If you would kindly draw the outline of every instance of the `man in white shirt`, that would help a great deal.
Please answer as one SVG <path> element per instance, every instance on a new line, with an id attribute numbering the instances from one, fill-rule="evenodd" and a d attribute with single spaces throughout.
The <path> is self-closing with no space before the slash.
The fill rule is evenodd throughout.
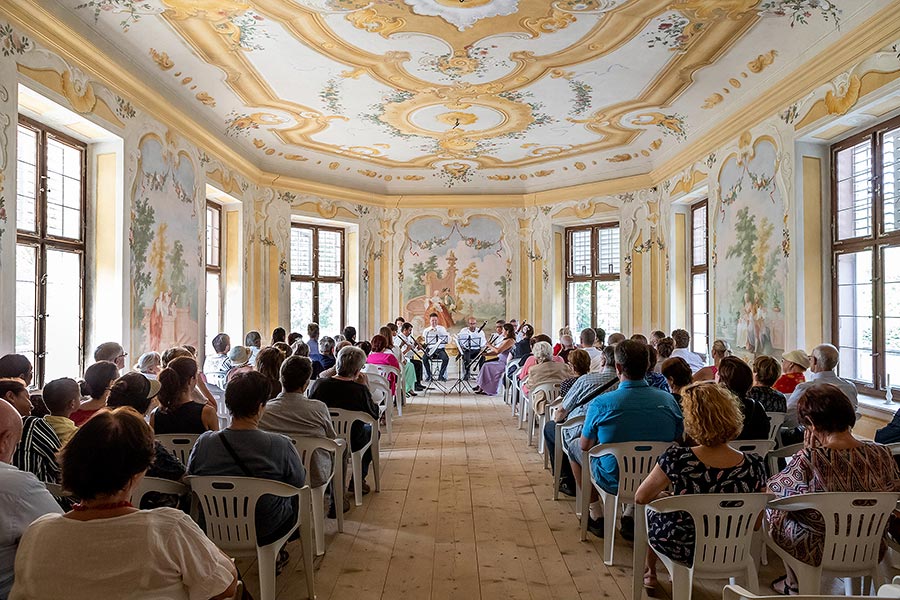
<path id="1" fill-rule="evenodd" d="M 603 366 L 603 358 L 602 351 L 595 347 L 596 337 L 596 331 L 592 328 L 585 328 L 580 333 L 580 347 L 588 353 L 591 358 L 591 365 L 590 372 L 595 373 L 599 372 Z"/>
<path id="2" fill-rule="evenodd" d="M 834 371 L 839 361 L 839 350 L 831 344 L 822 344 L 815 347 L 809 357 L 810 361 L 809 369 L 812 374 L 809 381 L 798 384 L 793 392 L 787 400 L 787 412 L 784 425 L 790 427 L 795 427 L 799 424 L 797 420 L 797 404 L 799 399 L 807 389 L 813 386 L 825 384 L 830 384 L 840 389 L 847 396 L 855 410 L 858 405 L 858 396 L 856 386 L 851 382 L 838 377 Z"/>
<path id="3" fill-rule="evenodd" d="M 421 385 L 422 379 L 423 366 L 421 352 L 417 347 L 414 339 L 412 336 L 413 328 L 413 324 L 409 322 L 403 322 L 400 326 L 396 339 L 400 344 L 400 348 L 403 355 L 413 366 L 415 374 L 415 392 L 423 391 L 425 388 Z"/>
<path id="4" fill-rule="evenodd" d="M 0 515 L 4 515 L 0 519 L 0 598 L 7 598 L 13 585 L 15 556 L 20 538 L 31 523 L 40 516 L 50 513 L 62 514 L 64 512 L 45 487 L 32 473 L 21 471 L 11 464 L 13 455 L 22 435 L 22 418 L 12 405 L 0 398 Z"/>
<path id="5" fill-rule="evenodd" d="M 679 357 L 685 360 L 693 373 L 695 373 L 704 367 L 704 362 L 701 356 L 689 350 L 690 336 L 688 332 L 683 329 L 675 329 L 672 333 L 672 338 L 674 339 L 676 348 L 670 357 Z"/>
<path id="6" fill-rule="evenodd" d="M 438 324 L 438 314 L 433 312 L 429 316 L 430 326 L 424 329 L 423 333 L 427 355 L 424 365 L 428 381 L 433 381 L 433 376 L 431 369 L 431 360 L 440 360 L 441 364 L 439 377 L 440 381 L 447 381 L 447 368 L 449 361 L 449 357 L 446 352 L 445 348 L 449 340 L 449 335 L 446 329 L 442 326 Z"/>
<path id="7" fill-rule="evenodd" d="M 470 367 L 473 361 L 487 342 L 483 329 L 477 328 L 477 320 L 473 317 L 468 317 L 467 322 L 467 327 L 462 329 L 457 337 L 459 349 L 463 360 L 465 372 L 469 373 Z"/>

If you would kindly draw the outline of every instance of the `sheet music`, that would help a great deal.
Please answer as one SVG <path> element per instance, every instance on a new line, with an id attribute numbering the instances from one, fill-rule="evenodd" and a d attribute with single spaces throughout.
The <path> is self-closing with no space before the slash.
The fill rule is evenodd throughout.
<path id="1" fill-rule="evenodd" d="M 486 340 L 483 331 L 471 331 L 467 328 L 463 328 L 457 337 L 460 350 L 477 350 L 481 348 L 486 344 Z"/>
<path id="2" fill-rule="evenodd" d="M 439 326 L 436 328 L 428 328 L 423 331 L 423 335 L 425 339 L 425 343 L 426 349 L 429 355 L 434 353 L 436 351 L 445 348 L 449 341 L 449 335 L 443 327 Z"/>

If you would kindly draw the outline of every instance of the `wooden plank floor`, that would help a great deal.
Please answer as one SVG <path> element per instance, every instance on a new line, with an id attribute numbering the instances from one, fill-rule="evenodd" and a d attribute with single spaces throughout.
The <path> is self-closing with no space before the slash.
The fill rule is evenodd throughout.
<path id="1" fill-rule="evenodd" d="M 632 545 L 617 536 L 615 566 L 607 568 L 602 561 L 602 540 L 589 535 L 589 541 L 580 543 L 573 500 L 562 495 L 559 501 L 552 500 L 552 477 L 534 447 L 528 448 L 525 432 L 518 429 L 502 399 L 470 395 L 443 395 L 433 392 L 413 398 L 394 425 L 394 440 L 383 443 L 381 493 L 375 493 L 372 472 L 368 476 L 374 492 L 364 497 L 364 504 L 347 512 L 344 533 L 337 533 L 335 520 L 326 520 L 327 553 L 316 561 L 316 589 L 319 600 L 434 599 L 551 599 L 606 598 L 630 600 Z M 292 562 L 278 580 L 278 599 L 307 598 L 299 543 L 289 544 Z M 698 582 L 693 597 L 698 600 L 721 599 L 721 582 Z M 759 575 L 763 594 L 770 581 L 784 572 L 779 561 L 771 560 Z M 254 563 L 238 562 L 253 595 L 259 599 Z M 661 597 L 667 598 L 670 590 L 664 568 L 660 565 Z"/>

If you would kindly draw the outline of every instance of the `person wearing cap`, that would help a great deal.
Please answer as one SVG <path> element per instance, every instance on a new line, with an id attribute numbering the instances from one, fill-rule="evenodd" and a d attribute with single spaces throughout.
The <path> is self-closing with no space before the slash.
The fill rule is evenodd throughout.
<path id="1" fill-rule="evenodd" d="M 855 411 L 858 405 L 857 390 L 855 385 L 851 382 L 838 377 L 834 371 L 839 361 L 839 350 L 831 344 L 822 344 L 815 347 L 809 355 L 809 368 L 812 374 L 809 381 L 798 384 L 788 399 L 785 426 L 794 427 L 798 426 L 797 413 L 797 407 L 798 401 L 805 391 L 811 387 L 824 384 L 831 384 L 838 388 L 850 401 Z"/>
<path id="2" fill-rule="evenodd" d="M 787 396 L 791 395 L 798 384 L 805 382 L 804 372 L 809 369 L 810 363 L 809 358 L 806 352 L 802 350 L 793 350 L 783 354 L 781 364 L 782 370 L 782 374 L 771 388 Z"/>
<path id="3" fill-rule="evenodd" d="M 156 352 L 148 352 L 141 355 L 135 367 L 136 371 L 142 374 L 149 379 L 156 379 L 162 368 L 161 364 L 162 362 L 160 354 Z"/>
<path id="4" fill-rule="evenodd" d="M 224 366 L 227 370 L 224 380 L 225 388 L 237 374 L 254 370 L 253 366 L 250 364 L 251 354 L 250 350 L 244 346 L 233 346 L 228 353 L 228 358 Z"/>

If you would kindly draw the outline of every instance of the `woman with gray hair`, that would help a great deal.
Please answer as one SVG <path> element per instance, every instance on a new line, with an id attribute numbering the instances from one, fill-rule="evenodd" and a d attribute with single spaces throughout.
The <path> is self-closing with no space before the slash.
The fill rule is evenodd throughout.
<path id="1" fill-rule="evenodd" d="M 347 345 L 338 352 L 336 363 L 337 372 L 333 377 L 320 380 L 310 394 L 310 398 L 324 402 L 330 408 L 367 413 L 377 420 L 380 416 L 378 407 L 374 402 L 368 387 L 356 381 L 367 359 L 366 354 L 359 348 Z M 371 426 L 360 422 L 354 422 L 351 428 L 350 437 L 350 448 L 354 452 L 366 445 L 372 437 Z M 368 449 L 363 456 L 362 471 L 365 480 L 372 458 L 371 453 Z M 363 494 L 368 493 L 370 487 L 363 481 Z"/>
<path id="2" fill-rule="evenodd" d="M 535 364 L 531 366 L 525 380 L 526 389 L 534 389 L 540 385 L 550 383 L 559 383 L 572 376 L 572 369 L 567 363 L 554 361 L 552 346 L 546 341 L 538 341 L 532 348 Z M 546 406 L 547 398 L 543 393 L 534 393 L 532 399 L 535 413 L 539 415 L 543 414 Z"/>
<path id="3" fill-rule="evenodd" d="M 156 379 L 162 368 L 162 362 L 160 354 L 156 352 L 148 352 L 141 355 L 134 369 L 149 379 Z"/>

